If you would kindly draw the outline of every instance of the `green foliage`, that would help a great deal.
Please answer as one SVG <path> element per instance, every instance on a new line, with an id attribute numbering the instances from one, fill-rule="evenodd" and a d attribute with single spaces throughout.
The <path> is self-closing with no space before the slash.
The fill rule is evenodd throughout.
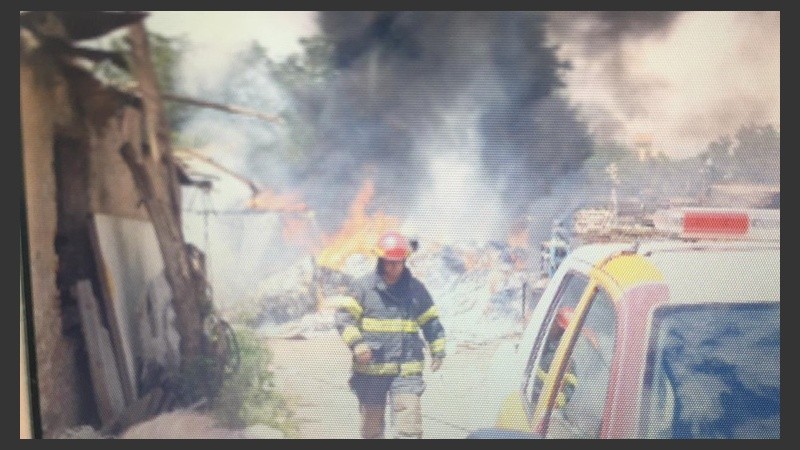
<path id="1" fill-rule="evenodd" d="M 583 169 L 588 183 L 596 192 L 610 191 L 611 181 L 606 169 L 613 162 L 618 169 L 618 194 L 655 198 L 666 198 L 676 196 L 701 196 L 706 194 L 709 187 L 716 184 L 747 183 L 776 184 L 780 182 L 780 132 L 769 126 L 743 126 L 732 136 L 723 136 L 709 145 L 706 151 L 695 157 L 682 159 L 673 159 L 660 152 L 642 157 L 633 149 L 617 145 L 599 146 L 594 153 L 584 164 Z"/>
<path id="2" fill-rule="evenodd" d="M 179 63 L 187 47 L 185 38 L 164 36 L 157 33 L 148 32 L 150 52 L 156 74 L 157 82 L 162 93 L 175 92 L 179 80 L 177 76 Z M 133 74 L 109 62 L 102 62 L 97 65 L 94 70 L 95 75 L 106 82 L 114 86 L 125 89 L 134 84 Z M 168 120 L 173 128 L 178 126 L 188 118 L 189 111 L 186 105 L 174 102 L 164 102 L 164 107 Z M 130 45 L 124 38 L 116 37 L 111 39 L 103 45 L 107 50 L 118 52 L 124 56 L 130 68 L 132 65 L 130 54 Z"/>
<path id="3" fill-rule="evenodd" d="M 226 376 L 218 393 L 211 401 L 211 410 L 216 419 L 226 427 L 243 428 L 258 424 L 263 424 L 280 430 L 288 437 L 295 437 L 297 430 L 293 417 L 284 400 L 275 389 L 273 382 L 273 375 L 268 366 L 272 357 L 268 347 L 251 328 L 244 327 L 234 329 L 241 360 L 238 370 Z"/>
<path id="4" fill-rule="evenodd" d="M 333 63 L 334 44 L 321 35 L 299 39 L 304 51 L 300 54 L 292 54 L 282 62 L 277 63 L 272 61 L 268 64 L 270 76 L 288 93 L 297 98 L 308 98 L 312 96 L 324 97 L 319 94 L 330 87 L 338 74 Z M 316 125 L 321 117 L 317 116 L 323 112 L 319 107 L 310 109 L 287 111 L 283 115 L 286 123 L 283 144 L 284 152 L 289 159 L 301 164 L 313 151 L 317 147 L 316 143 L 318 139 Z"/>
<path id="5" fill-rule="evenodd" d="M 218 362 L 211 357 L 201 356 L 195 360 L 187 363 L 183 366 L 177 376 L 176 385 L 178 392 L 178 397 L 183 404 L 191 404 L 208 397 L 210 393 L 217 391 L 218 388 L 213 381 L 214 377 L 209 377 L 209 374 L 218 372 Z"/>
<path id="6" fill-rule="evenodd" d="M 271 74 L 276 81 L 291 91 L 303 91 L 323 85 L 332 79 L 336 74 L 332 61 L 334 47 L 332 43 L 322 36 L 318 35 L 306 38 L 301 38 L 299 42 L 303 48 L 303 53 L 290 55 L 283 62 L 277 63 L 271 62 L 270 67 Z"/>
<path id="7" fill-rule="evenodd" d="M 250 327 L 254 327 L 258 326 L 260 314 L 259 308 L 250 306 L 248 307 L 241 307 L 230 313 L 232 323 L 239 324 Z"/>
<path id="8" fill-rule="evenodd" d="M 769 126 L 746 126 L 739 129 L 733 138 L 726 136 L 710 144 L 707 151 L 701 156 L 701 160 L 705 165 L 708 178 L 712 183 L 739 182 L 766 183 L 780 183 L 780 132 Z"/>

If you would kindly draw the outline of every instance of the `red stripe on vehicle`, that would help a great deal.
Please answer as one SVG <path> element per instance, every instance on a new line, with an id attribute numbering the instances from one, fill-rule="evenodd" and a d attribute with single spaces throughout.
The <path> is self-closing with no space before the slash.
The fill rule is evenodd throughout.
<path id="1" fill-rule="evenodd" d="M 738 234 L 746 234 L 749 230 L 750 224 L 749 215 L 742 213 L 718 212 L 686 212 L 684 217 L 683 224 L 685 233 L 715 233 Z"/>

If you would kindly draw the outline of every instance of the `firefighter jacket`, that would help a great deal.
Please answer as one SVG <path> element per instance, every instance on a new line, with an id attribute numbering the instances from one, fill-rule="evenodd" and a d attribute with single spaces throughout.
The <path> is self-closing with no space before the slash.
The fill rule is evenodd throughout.
<path id="1" fill-rule="evenodd" d="M 445 332 L 439 317 L 438 310 L 425 286 L 411 274 L 407 267 L 403 273 L 394 285 L 388 287 L 377 271 L 363 277 L 351 286 L 350 294 L 338 306 L 335 317 L 336 327 L 344 342 L 353 350 L 360 346 L 368 345 L 373 355 L 371 362 L 363 365 L 353 361 L 353 372 L 381 376 L 410 376 L 422 374 L 426 341 L 432 357 L 442 359 L 445 355 Z"/>

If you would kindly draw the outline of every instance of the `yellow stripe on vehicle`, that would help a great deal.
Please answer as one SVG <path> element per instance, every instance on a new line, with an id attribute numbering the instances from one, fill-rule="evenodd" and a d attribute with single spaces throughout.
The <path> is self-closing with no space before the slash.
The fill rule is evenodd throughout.
<path id="1" fill-rule="evenodd" d="M 574 310 L 573 321 L 571 321 L 560 340 L 554 356 L 548 369 L 542 389 L 541 394 L 534 409 L 533 422 L 534 427 L 544 418 L 549 407 L 555 404 L 556 398 L 559 392 L 558 385 L 559 374 L 565 370 L 567 362 L 566 358 L 568 349 L 574 341 L 576 333 L 576 327 L 579 326 L 583 319 L 577 319 L 584 317 L 589 306 L 590 300 L 598 289 L 597 281 L 596 280 L 589 283 L 582 294 Z"/>
<path id="2" fill-rule="evenodd" d="M 622 292 L 635 285 L 647 282 L 662 281 L 663 277 L 659 270 L 649 261 L 644 256 L 637 254 L 621 254 L 608 259 L 597 267 L 592 269 L 590 276 L 598 281 L 609 293 L 615 300 L 619 298 Z"/>
<path id="3" fill-rule="evenodd" d="M 507 396 L 502 403 L 495 425 L 498 428 L 509 430 L 513 430 L 525 432 L 531 431 L 526 408 L 521 392 L 517 391 Z"/>
<path id="4" fill-rule="evenodd" d="M 362 330 L 368 332 L 391 333 L 415 333 L 419 331 L 419 327 L 416 321 L 400 319 L 386 319 L 364 318 L 362 321 Z"/>
<path id="5" fill-rule="evenodd" d="M 417 322 L 420 327 L 424 326 L 427 322 L 435 318 L 439 318 L 439 311 L 435 304 L 434 306 L 432 306 L 426 311 L 419 316 L 418 315 Z"/>
<path id="6" fill-rule="evenodd" d="M 563 408 L 566 404 L 566 397 L 564 393 L 563 392 L 559 392 L 557 393 L 555 402 L 554 409 L 559 409 Z"/>

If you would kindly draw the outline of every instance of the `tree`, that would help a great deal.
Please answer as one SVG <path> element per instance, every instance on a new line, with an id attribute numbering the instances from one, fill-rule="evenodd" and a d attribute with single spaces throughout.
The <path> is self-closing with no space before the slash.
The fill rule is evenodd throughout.
<path id="1" fill-rule="evenodd" d="M 733 138 L 729 136 L 723 136 L 710 144 L 707 151 L 701 156 L 706 166 L 710 183 L 738 182 L 743 183 L 764 183 L 771 184 L 780 182 L 780 133 L 771 126 L 751 126 L 742 126 L 735 134 Z"/>
<path id="2" fill-rule="evenodd" d="M 175 92 L 179 82 L 178 73 L 178 66 L 187 46 L 187 40 L 182 37 L 169 37 L 149 31 L 147 33 L 151 57 L 156 75 L 156 79 L 162 92 L 170 93 Z M 96 76 L 117 87 L 127 91 L 135 81 L 128 70 L 118 67 L 109 61 L 104 61 L 96 66 L 94 70 Z M 178 129 L 189 118 L 190 110 L 186 105 L 174 102 L 167 102 L 164 106 L 167 119 L 171 129 Z M 109 50 L 121 53 L 130 67 L 131 63 L 131 47 L 126 38 L 116 37 L 99 44 Z"/>
<path id="3" fill-rule="evenodd" d="M 333 44 L 321 35 L 318 35 L 306 38 L 301 38 L 299 42 L 303 48 L 303 54 L 291 54 L 284 62 L 270 64 L 270 72 L 276 81 L 281 84 L 287 89 L 297 94 L 306 91 L 322 87 L 335 76 L 337 72 L 333 65 Z"/>
<path id="4" fill-rule="evenodd" d="M 732 156 L 744 180 L 755 183 L 780 183 L 780 133 L 771 126 L 744 126 L 735 134 L 736 142 L 732 149 Z"/>

